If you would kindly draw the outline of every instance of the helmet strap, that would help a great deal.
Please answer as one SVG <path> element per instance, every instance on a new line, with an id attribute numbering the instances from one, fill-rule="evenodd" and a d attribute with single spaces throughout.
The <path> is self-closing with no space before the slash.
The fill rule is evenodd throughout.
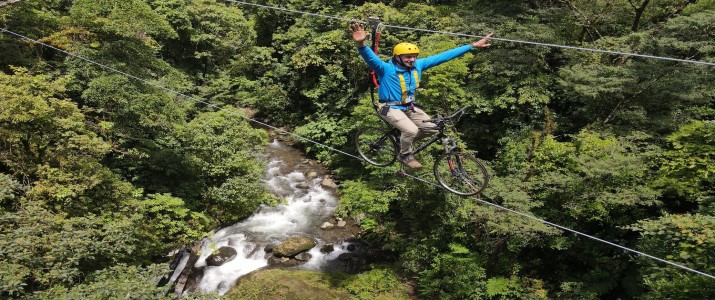
<path id="1" fill-rule="evenodd" d="M 407 66 L 405 66 L 401 56 L 399 55 L 395 55 L 393 59 L 398 65 L 404 68 L 407 68 Z"/>

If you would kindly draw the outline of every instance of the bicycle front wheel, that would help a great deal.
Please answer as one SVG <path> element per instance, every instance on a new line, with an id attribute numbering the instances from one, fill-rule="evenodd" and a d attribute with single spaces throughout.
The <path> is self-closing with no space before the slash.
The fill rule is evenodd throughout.
<path id="1" fill-rule="evenodd" d="M 488 186 L 489 176 L 486 169 L 481 161 L 469 154 L 460 152 L 453 152 L 441 156 L 435 161 L 434 168 L 434 174 L 438 182 L 449 191 L 459 195 L 468 196 L 474 195 L 482 192 Z"/>
<path id="2" fill-rule="evenodd" d="M 396 161 L 398 150 L 397 142 L 392 135 L 390 130 L 380 127 L 365 127 L 359 129 L 355 136 L 355 144 L 358 154 L 369 163 L 376 166 L 388 166 Z"/>

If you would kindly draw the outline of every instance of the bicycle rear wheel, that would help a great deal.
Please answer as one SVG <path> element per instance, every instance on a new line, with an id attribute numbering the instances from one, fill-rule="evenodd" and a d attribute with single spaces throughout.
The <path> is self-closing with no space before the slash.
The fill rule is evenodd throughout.
<path id="1" fill-rule="evenodd" d="M 376 166 L 388 166 L 396 161 L 398 150 L 397 142 L 392 135 L 390 130 L 383 127 L 365 127 L 359 129 L 355 136 L 355 144 L 358 154 L 369 163 Z"/>
<path id="2" fill-rule="evenodd" d="M 482 192 L 488 186 L 489 176 L 486 169 L 481 161 L 469 154 L 460 152 L 453 152 L 441 156 L 435 161 L 434 168 L 434 174 L 438 182 L 446 189 L 456 194 L 466 196 L 474 195 Z"/>

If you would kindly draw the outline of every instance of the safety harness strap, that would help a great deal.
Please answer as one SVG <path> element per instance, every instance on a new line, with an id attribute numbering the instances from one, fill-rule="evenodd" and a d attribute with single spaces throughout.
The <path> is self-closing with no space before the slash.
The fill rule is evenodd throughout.
<path id="1" fill-rule="evenodd" d="M 407 88 L 404 76 L 401 72 L 398 72 L 398 76 L 400 80 L 401 89 L 402 93 L 402 103 L 403 101 L 404 103 L 407 98 L 409 91 Z M 412 70 L 412 75 L 415 81 L 415 89 L 419 88 L 419 80 L 417 70 Z"/>

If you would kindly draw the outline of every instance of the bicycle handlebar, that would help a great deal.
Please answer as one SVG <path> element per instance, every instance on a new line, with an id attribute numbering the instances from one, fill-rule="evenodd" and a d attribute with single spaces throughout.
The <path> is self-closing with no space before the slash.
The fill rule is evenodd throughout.
<path id="1" fill-rule="evenodd" d="M 464 106 L 455 112 L 451 115 L 444 117 L 438 114 L 437 118 L 424 120 L 424 122 L 434 122 L 439 124 L 444 122 L 447 121 L 455 119 L 458 120 L 466 111 L 469 107 L 468 106 Z"/>

